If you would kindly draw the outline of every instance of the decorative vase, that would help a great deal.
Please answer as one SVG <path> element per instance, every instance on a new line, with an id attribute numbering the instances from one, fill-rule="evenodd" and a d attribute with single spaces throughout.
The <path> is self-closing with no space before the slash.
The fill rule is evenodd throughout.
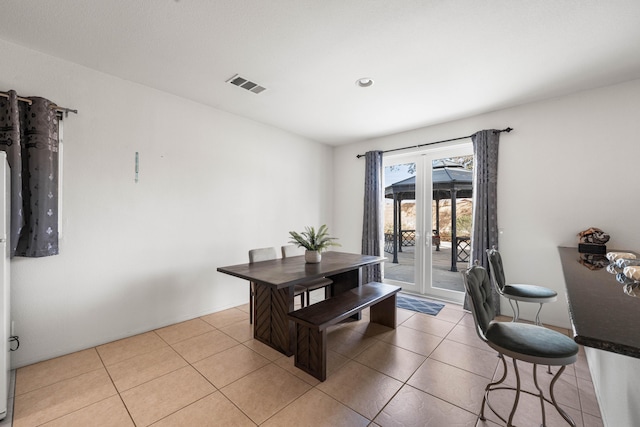
<path id="1" fill-rule="evenodd" d="M 305 261 L 308 263 L 320 263 L 321 261 L 321 252 L 317 251 L 306 250 L 305 255 Z"/>

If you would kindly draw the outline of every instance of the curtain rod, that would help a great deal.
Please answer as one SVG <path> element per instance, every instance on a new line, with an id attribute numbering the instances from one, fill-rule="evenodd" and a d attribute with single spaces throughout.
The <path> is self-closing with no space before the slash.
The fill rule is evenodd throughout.
<path id="1" fill-rule="evenodd" d="M 75 114 L 79 114 L 77 110 L 67 108 L 58 106 L 58 105 L 52 103 L 50 106 L 51 109 L 55 109 L 57 111 L 61 113 L 65 113 L 65 117 L 67 117 L 70 112 Z M 28 105 L 32 105 L 32 101 L 30 99 L 18 96 L 17 99 L 20 101 L 27 103 Z M 0 92 L 0 97 L 3 97 L 9 99 L 9 95 L 8 93 Z"/>
<path id="2" fill-rule="evenodd" d="M 411 146 L 387 150 L 382 152 L 385 153 L 403 150 L 422 147 L 425 146 L 443 143 L 470 138 L 474 135 L 472 135 L 443 140 Z M 494 131 L 494 133 L 511 132 L 513 129 L 509 127 L 501 130 Z M 359 158 L 366 156 L 362 154 L 359 154 L 355 157 Z"/>

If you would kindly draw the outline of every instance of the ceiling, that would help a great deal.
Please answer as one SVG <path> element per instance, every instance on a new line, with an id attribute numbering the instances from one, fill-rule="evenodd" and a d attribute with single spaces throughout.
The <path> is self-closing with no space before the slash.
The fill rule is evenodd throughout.
<path id="1" fill-rule="evenodd" d="M 109 0 L 97 1 L 75 0 L 3 0 L 0 6 L 0 39 L 261 122 L 328 144 L 337 145 L 408 130 L 595 87 L 640 78 L 640 0 L 484 0 Z M 236 73 L 268 89 L 258 95 L 225 82 Z M 354 83 L 361 77 L 373 77 L 375 85 L 362 89 Z"/>

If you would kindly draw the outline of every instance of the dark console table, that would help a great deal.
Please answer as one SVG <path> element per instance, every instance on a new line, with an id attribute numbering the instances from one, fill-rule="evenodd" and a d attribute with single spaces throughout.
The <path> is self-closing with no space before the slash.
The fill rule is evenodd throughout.
<path id="1" fill-rule="evenodd" d="M 581 255 L 576 248 L 560 247 L 559 249 L 566 286 L 569 309 L 575 342 L 583 345 L 640 359 L 640 287 L 637 293 L 638 297 L 630 296 L 624 292 L 623 284 L 616 280 L 616 275 L 608 272 L 606 268 L 595 268 L 587 262 L 581 262 Z"/>

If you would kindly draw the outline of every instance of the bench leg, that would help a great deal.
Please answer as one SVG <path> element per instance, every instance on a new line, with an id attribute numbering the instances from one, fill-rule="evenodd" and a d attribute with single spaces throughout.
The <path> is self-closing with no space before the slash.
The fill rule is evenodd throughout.
<path id="1" fill-rule="evenodd" d="M 376 323 L 392 328 L 396 328 L 396 293 L 370 307 L 370 321 Z"/>
<path id="2" fill-rule="evenodd" d="M 320 331 L 304 326 L 300 324 L 296 324 L 296 335 L 295 366 L 323 382 L 326 378 L 326 330 Z"/>

